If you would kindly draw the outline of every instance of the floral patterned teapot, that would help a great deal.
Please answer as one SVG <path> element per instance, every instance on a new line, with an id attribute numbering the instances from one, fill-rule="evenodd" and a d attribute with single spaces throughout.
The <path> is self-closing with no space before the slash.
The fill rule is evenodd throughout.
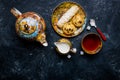
<path id="1" fill-rule="evenodd" d="M 18 35 L 22 38 L 29 40 L 34 40 L 39 42 L 44 46 L 48 46 L 48 44 L 46 40 L 46 36 L 44 30 L 45 32 L 46 25 L 44 20 L 41 16 L 34 12 L 27 12 L 22 14 L 22 13 L 15 8 L 13 8 L 12 7 L 11 12 L 17 19 L 15 26 L 16 24 L 16 31 Z"/>

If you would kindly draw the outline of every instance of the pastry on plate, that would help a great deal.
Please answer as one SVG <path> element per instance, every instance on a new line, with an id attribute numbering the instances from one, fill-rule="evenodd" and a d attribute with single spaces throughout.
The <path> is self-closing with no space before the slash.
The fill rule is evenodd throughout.
<path id="1" fill-rule="evenodd" d="M 75 26 L 70 22 L 66 23 L 63 25 L 63 33 L 65 33 L 67 35 L 71 35 L 72 34 L 77 30 Z"/>
<path id="2" fill-rule="evenodd" d="M 73 6 L 65 12 L 61 18 L 59 20 L 57 24 L 59 28 L 60 27 L 61 28 L 65 23 L 69 22 L 70 19 L 78 12 L 79 8 L 79 7 L 75 5 Z"/>
<path id="3" fill-rule="evenodd" d="M 79 28 L 80 26 L 81 28 L 84 23 L 84 21 L 85 21 L 83 16 L 79 14 L 77 14 L 72 18 L 72 22 L 75 26 Z"/>

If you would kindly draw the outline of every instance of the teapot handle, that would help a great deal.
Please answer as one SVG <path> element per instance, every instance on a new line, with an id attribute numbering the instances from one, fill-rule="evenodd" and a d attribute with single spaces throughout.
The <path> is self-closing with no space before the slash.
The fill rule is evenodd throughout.
<path id="1" fill-rule="evenodd" d="M 23 14 L 18 10 L 16 8 L 12 8 L 11 11 L 12 14 L 17 18 L 21 15 Z"/>

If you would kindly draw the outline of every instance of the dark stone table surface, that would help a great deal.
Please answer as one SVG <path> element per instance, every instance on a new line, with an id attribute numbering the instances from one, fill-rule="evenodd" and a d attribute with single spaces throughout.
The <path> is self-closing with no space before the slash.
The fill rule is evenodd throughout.
<path id="1" fill-rule="evenodd" d="M 120 80 L 120 0 L 73 0 L 76 2 L 80 4 L 85 10 L 86 11 L 88 20 L 92 18 L 94 18 L 95 19 L 97 24 L 102 31 L 106 36 L 107 37 L 107 41 L 103 43 L 103 47 L 101 51 L 97 54 L 92 56 L 87 55 L 81 56 L 78 52 L 82 50 L 80 44 L 81 39 L 85 34 L 89 32 L 89 31 L 84 30 L 80 35 L 70 39 L 71 42 L 75 44 L 72 45 L 78 49 L 78 50 L 77 54 L 73 55 L 72 56 L 70 60 L 65 57 L 58 55 L 56 51 L 55 52 L 55 47 L 53 43 L 62 37 L 57 34 L 53 29 L 51 23 L 51 15 L 54 8 L 60 3 L 64 1 L 65 0 L 0 0 L 0 80 Z M 34 42 L 28 42 L 19 38 L 16 34 L 15 29 L 15 23 L 16 19 L 10 12 L 10 10 L 13 6 L 22 12 L 33 11 L 38 13 L 43 16 L 46 22 L 47 26 L 46 32 L 49 45 L 48 47 L 44 47 L 39 44 L 40 43 Z M 97 33 L 95 29 L 93 27 L 90 32 L 93 32 Z M 89 23 L 89 21 L 86 22 Z"/>

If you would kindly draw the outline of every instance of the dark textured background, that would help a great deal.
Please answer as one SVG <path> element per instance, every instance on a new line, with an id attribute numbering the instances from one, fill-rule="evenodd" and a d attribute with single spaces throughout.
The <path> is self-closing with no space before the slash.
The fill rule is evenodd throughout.
<path id="1" fill-rule="evenodd" d="M 72 45 L 78 49 L 77 55 L 73 55 L 71 59 L 68 59 L 65 57 L 58 56 L 54 48 L 54 42 L 61 38 L 60 36 L 55 33 L 51 25 L 51 16 L 52 12 L 55 7 L 56 6 L 64 0 L 0 0 L 0 80 L 120 80 L 120 0 L 73 0 L 83 6 L 87 14 L 88 20 L 92 18 L 96 19 L 97 24 L 101 29 L 106 36 L 107 37 L 107 41 L 103 43 L 103 47 L 99 54 L 92 56 L 84 55 L 86 56 L 80 56 L 79 51 L 81 50 L 80 41 L 84 34 L 88 33 L 89 32 L 85 30 L 82 34 L 76 37 L 72 38 L 70 38 L 71 42 L 75 44 Z M 17 37 L 16 33 L 15 32 L 15 23 L 16 19 L 10 12 L 11 7 L 15 7 L 22 12 L 33 11 L 34 11 L 42 15 L 46 21 L 47 27 L 46 31 L 48 43 L 49 43 L 49 47 L 43 47 L 37 43 L 35 42 L 28 42 Z M 94 28 L 92 28 L 91 32 L 96 32 Z"/>

